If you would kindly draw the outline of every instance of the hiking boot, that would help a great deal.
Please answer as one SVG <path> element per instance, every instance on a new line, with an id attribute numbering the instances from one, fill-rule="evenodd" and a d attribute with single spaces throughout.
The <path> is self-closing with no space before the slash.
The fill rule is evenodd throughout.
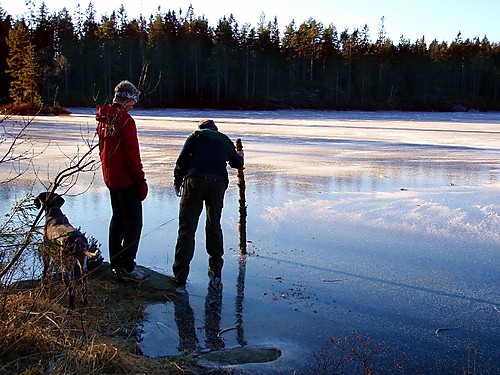
<path id="1" fill-rule="evenodd" d="M 118 276 L 116 277 L 125 282 L 126 281 L 143 282 L 148 280 L 150 276 L 149 274 L 141 270 L 135 265 L 133 270 L 129 272 L 124 268 L 120 268 L 112 271 Z"/>

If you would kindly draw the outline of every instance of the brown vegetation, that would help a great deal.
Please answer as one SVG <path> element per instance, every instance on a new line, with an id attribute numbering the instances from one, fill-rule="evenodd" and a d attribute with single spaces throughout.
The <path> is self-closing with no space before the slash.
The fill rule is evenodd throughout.
<path id="1" fill-rule="evenodd" d="M 137 353 L 135 344 L 139 335 L 137 325 L 143 318 L 143 304 L 155 300 L 165 300 L 169 290 L 131 283 L 118 283 L 111 280 L 108 266 L 104 265 L 103 270 L 90 279 L 89 305 L 83 307 L 79 305 L 74 311 L 66 308 L 65 292 L 61 283 L 53 284 L 47 289 L 42 289 L 37 282 L 31 281 L 0 288 L 0 374 L 20 373 L 31 374 L 88 374 L 92 373 L 105 374 L 165 374 L 192 373 L 186 368 L 193 365 L 185 361 L 189 358 L 178 358 L 173 362 L 167 358 L 151 359 Z"/>
<path id="2" fill-rule="evenodd" d="M 4 115 L 16 115 L 31 116 L 42 115 L 51 116 L 49 115 L 58 116 L 66 116 L 70 115 L 70 112 L 64 108 L 57 106 L 49 106 L 41 107 L 35 106 L 28 104 L 10 104 L 0 108 L 0 112 Z"/>

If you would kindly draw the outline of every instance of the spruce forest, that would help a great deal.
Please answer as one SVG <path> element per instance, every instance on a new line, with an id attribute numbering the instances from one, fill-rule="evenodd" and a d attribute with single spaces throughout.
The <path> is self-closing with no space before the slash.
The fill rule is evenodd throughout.
<path id="1" fill-rule="evenodd" d="M 53 14 L 43 3 L 39 9 L 33 9 L 17 20 L 0 8 L 0 107 L 9 104 L 22 104 L 69 107 L 74 106 L 94 106 L 109 100 L 115 85 L 125 78 L 139 85 L 144 93 L 139 105 L 145 108 L 183 107 L 188 108 L 235 108 L 258 109 L 297 108 L 348 110 L 500 110 L 500 44 L 489 41 L 486 36 L 463 40 L 459 31 L 454 41 L 420 40 L 411 42 L 402 36 L 398 42 L 386 37 L 383 17 L 373 39 L 369 28 L 339 30 L 332 24 L 326 26 L 311 18 L 299 24 L 293 21 L 282 29 L 276 18 L 268 22 L 263 14 L 255 26 L 247 24 L 240 25 L 233 16 L 220 18 L 214 26 L 209 26 L 209 20 L 196 15 L 191 5 L 185 12 L 166 11 L 145 17 L 129 18 L 124 7 L 98 20 L 92 3 L 71 16 L 65 8 Z"/>

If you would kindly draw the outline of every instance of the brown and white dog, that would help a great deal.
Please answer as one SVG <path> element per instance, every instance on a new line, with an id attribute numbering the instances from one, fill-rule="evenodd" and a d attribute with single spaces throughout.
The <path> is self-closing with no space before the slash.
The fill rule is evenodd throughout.
<path id="1" fill-rule="evenodd" d="M 69 303 L 68 307 L 72 310 L 75 306 L 75 293 L 76 279 L 80 278 L 82 286 L 82 303 L 88 303 L 87 294 L 88 294 L 86 277 L 87 269 L 87 260 L 98 256 L 99 251 L 95 242 L 90 245 L 85 235 L 71 225 L 69 221 L 60 208 L 66 202 L 58 193 L 42 192 L 35 198 L 34 203 L 37 208 L 43 208 L 45 212 L 45 225 L 43 233 L 43 242 L 40 248 L 40 255 L 43 261 L 44 266 L 43 270 L 42 281 L 45 281 L 50 267 L 53 262 L 60 262 L 62 278 L 69 292 Z"/>

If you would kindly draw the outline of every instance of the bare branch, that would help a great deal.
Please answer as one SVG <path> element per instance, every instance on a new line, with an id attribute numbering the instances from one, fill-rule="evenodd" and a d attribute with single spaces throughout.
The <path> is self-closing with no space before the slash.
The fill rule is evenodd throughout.
<path id="1" fill-rule="evenodd" d="M 84 143 L 88 149 L 83 153 L 79 146 L 75 156 L 67 155 L 61 151 L 68 160 L 67 166 L 56 175 L 48 190 L 54 192 L 58 189 L 67 185 L 67 191 L 77 183 L 80 172 L 94 172 L 98 169 L 99 164 L 96 160 L 92 159 L 92 153 L 100 144 L 95 142 L 95 135 L 93 139 L 84 141 Z M 13 216 L 7 218 L 7 220 L 0 228 L 0 238 L 5 238 L 9 231 L 13 230 L 17 233 L 21 233 L 22 241 L 16 244 L 17 249 L 3 269 L 0 272 L 0 279 L 4 278 L 19 260 L 24 252 L 32 243 L 43 216 L 43 210 L 39 210 L 33 221 L 18 231 L 10 227 L 14 221 Z M 11 143 L 0 160 L 4 163 L 8 161 L 20 163 L 30 159 L 33 166 L 32 159 L 31 159 L 21 152 L 17 155 L 15 152 L 26 139 L 27 130 L 33 119 L 25 123 L 18 132 L 12 132 L 4 131 L 5 136 L 2 140 L 10 137 L 13 139 Z M 34 173 L 36 177 L 44 186 L 43 182 L 39 177 L 38 172 L 34 167 Z M 18 173 L 16 177 L 8 178 L 7 182 L 19 177 Z M 34 146 L 31 146 L 32 151 Z"/>
<path id="2" fill-rule="evenodd" d="M 67 194 L 72 187 L 76 185 L 81 172 L 92 172 L 94 180 L 96 171 L 100 166 L 100 160 L 95 160 L 92 156 L 95 149 L 99 147 L 100 143 L 107 139 L 98 140 L 95 133 L 91 137 L 89 131 L 86 138 L 80 127 L 80 133 L 86 148 L 85 153 L 78 145 L 76 155 L 72 156 L 67 154 L 60 149 L 61 154 L 67 159 L 65 166 L 53 179 L 49 177 L 49 181 L 53 181 L 46 190 L 53 193 L 57 190 L 63 188 Z M 19 148 L 24 142 L 28 142 L 27 137 L 27 129 L 34 119 L 34 117 L 26 120 L 18 131 L 9 131 L 4 127 L 4 135 L 0 140 L 0 146 L 5 143 L 8 139 L 12 139 L 11 143 L 3 155 L 0 159 L 0 164 L 7 161 L 16 162 L 21 166 L 21 161 L 32 161 L 34 156 L 34 146 L 28 147 L 27 151 L 15 153 L 16 150 L 23 151 Z M 38 226 L 42 217 L 43 210 L 40 210 L 29 227 L 28 231 L 23 233 L 24 238 L 17 250 L 8 263 L 0 272 L 0 280 L 6 275 L 20 258 L 25 250 L 32 242 Z M 156 89 L 160 81 L 160 76 L 155 88 L 145 87 L 145 80 L 147 75 L 149 64 L 145 61 L 139 81 L 139 86 L 144 93 L 149 94 Z M 39 177 L 39 172 L 34 167 L 33 171 L 36 178 L 45 187 L 43 182 Z M 24 173 L 27 169 L 18 168 L 17 173 Z M 17 177 L 8 178 L 9 182 Z M 0 121 L 3 125 L 4 120 Z M 90 188 L 89 184 L 86 190 Z"/>
<path id="3" fill-rule="evenodd" d="M 4 277 L 17 262 L 20 258 L 23 253 L 29 245 L 33 242 L 33 238 L 36 234 L 42 218 L 43 212 L 44 211 L 40 210 L 25 233 L 24 240 L 19 245 L 18 249 L 12 257 L 8 264 L 0 271 L 0 281 Z M 2 227 L 2 233 L 4 233 L 3 231 L 6 227 Z"/>

